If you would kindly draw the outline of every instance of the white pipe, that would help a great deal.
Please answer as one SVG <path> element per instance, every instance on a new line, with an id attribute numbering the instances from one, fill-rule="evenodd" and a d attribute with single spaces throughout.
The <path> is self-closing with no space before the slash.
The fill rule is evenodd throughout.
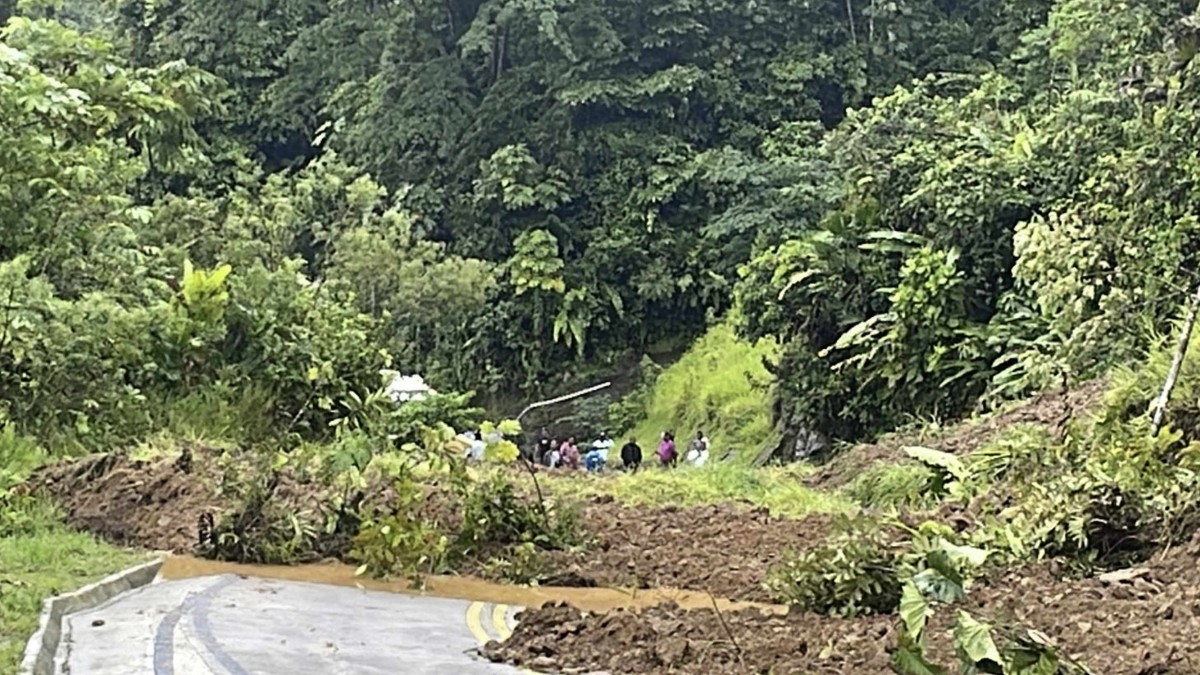
<path id="1" fill-rule="evenodd" d="M 536 402 L 526 407 L 516 418 L 518 422 L 529 412 L 536 409 L 563 402 L 580 397 L 602 390 L 611 386 L 611 382 L 609 381 L 569 394 L 551 399 Z"/>

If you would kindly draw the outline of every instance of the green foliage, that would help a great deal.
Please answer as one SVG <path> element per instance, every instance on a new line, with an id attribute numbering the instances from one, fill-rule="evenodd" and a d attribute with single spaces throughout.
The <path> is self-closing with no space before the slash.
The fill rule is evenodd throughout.
<path id="1" fill-rule="evenodd" d="M 928 508 L 936 504 L 942 495 L 936 487 L 938 476 L 927 467 L 911 463 L 891 464 L 872 466 L 857 476 L 844 490 L 845 495 L 855 502 L 865 507 L 881 509 L 917 509 Z"/>
<path id="2" fill-rule="evenodd" d="M 610 495 L 627 504 L 681 507 L 732 502 L 765 508 L 774 516 L 800 518 L 815 513 L 844 513 L 851 510 L 851 504 L 837 496 L 806 487 L 802 479 L 808 470 L 798 467 L 754 469 L 735 463 L 713 463 L 710 457 L 710 464 L 697 470 L 683 465 L 673 470 L 645 469 L 636 473 L 616 472 L 585 481 L 571 479 L 557 480 L 552 478 L 543 482 L 544 487 L 563 497 Z"/>
<path id="3" fill-rule="evenodd" d="M 885 531 L 876 524 L 866 520 L 845 522 L 820 545 L 786 556 L 781 564 L 770 570 L 764 586 L 775 600 L 795 605 L 812 612 L 848 617 L 863 614 L 892 612 L 901 598 L 901 584 L 897 575 L 898 555 Z"/>
<path id="4" fill-rule="evenodd" d="M 649 417 L 649 406 L 653 398 L 655 386 L 664 369 L 647 355 L 643 355 L 638 365 L 637 382 L 631 392 L 618 400 L 610 403 L 606 412 L 605 428 L 612 433 L 616 433 L 618 437 L 626 431 L 634 429 L 638 422 Z"/>
<path id="5" fill-rule="evenodd" d="M 37 629 L 40 615 L 45 598 L 84 586 L 142 561 L 142 555 L 113 547 L 87 534 L 70 530 L 51 515 L 53 509 L 43 506 L 34 511 L 37 519 L 17 537 L 0 532 L 0 672 L 17 672 L 29 636 Z"/>
<path id="6" fill-rule="evenodd" d="M 698 431 L 703 430 L 711 442 L 711 460 L 716 461 L 728 451 L 737 450 L 736 461 L 743 464 L 750 462 L 770 437 L 769 375 L 763 363 L 775 354 L 774 344 L 769 340 L 751 344 L 738 340 L 728 325 L 720 324 L 712 328 L 676 362 L 659 374 L 645 399 L 645 417 L 640 420 L 632 432 L 646 452 L 650 452 L 664 430 L 674 430 L 679 440 L 690 438 Z"/>
<path id="7" fill-rule="evenodd" d="M 892 654 L 892 669 L 900 675 L 920 675 L 943 674 L 953 671 L 929 660 L 926 644 L 928 622 L 939 607 L 957 604 L 965 600 L 969 582 L 988 557 L 988 551 L 954 544 L 937 537 L 918 566 L 924 568 L 904 584 L 898 611 L 900 618 L 899 644 Z M 1001 631 L 958 608 L 951 639 L 958 661 L 958 671 L 964 673 L 993 673 L 1001 675 L 1081 675 L 1087 672 L 1059 655 L 1055 646 L 1041 633 L 1016 627 Z"/>
<path id="8" fill-rule="evenodd" d="M 542 550 L 559 550 L 584 544 L 584 529 L 578 512 L 571 507 L 560 504 L 533 503 L 518 496 L 511 481 L 504 477 L 494 476 L 489 480 L 475 483 L 466 496 L 463 505 L 463 522 L 455 543 L 455 554 L 471 558 L 484 558 L 489 549 L 511 547 L 520 556 L 511 562 L 519 569 L 527 566 L 529 554 L 519 547 L 528 543 Z"/>

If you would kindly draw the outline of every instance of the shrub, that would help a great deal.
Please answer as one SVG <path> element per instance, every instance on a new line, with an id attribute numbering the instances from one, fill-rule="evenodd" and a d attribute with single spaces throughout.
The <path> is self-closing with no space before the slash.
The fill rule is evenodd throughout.
<path id="1" fill-rule="evenodd" d="M 931 490 L 935 477 L 934 472 L 925 466 L 912 463 L 872 466 L 860 475 L 844 489 L 847 496 L 864 507 L 887 509 L 919 509 L 931 507 L 938 502 L 940 496 Z"/>
<path id="2" fill-rule="evenodd" d="M 475 557 L 497 547 L 530 544 L 544 550 L 559 550 L 582 544 L 584 531 L 577 509 L 557 503 L 532 502 L 518 496 L 511 481 L 502 476 L 494 476 L 489 480 L 472 485 L 463 502 L 463 522 L 455 544 L 457 554 L 466 557 Z"/>
<path id="3" fill-rule="evenodd" d="M 897 571 L 900 560 L 885 531 L 869 520 L 840 521 L 836 532 L 821 545 L 805 551 L 785 556 L 784 562 L 768 573 L 765 588 L 775 600 L 795 605 L 812 612 L 849 617 L 864 614 L 885 614 L 894 611 L 900 598 L 901 584 Z"/>

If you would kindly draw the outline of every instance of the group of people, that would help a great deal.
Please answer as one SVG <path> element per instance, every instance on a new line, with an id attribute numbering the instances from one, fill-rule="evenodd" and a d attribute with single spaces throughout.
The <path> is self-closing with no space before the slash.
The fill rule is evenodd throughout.
<path id="1" fill-rule="evenodd" d="M 595 441 L 582 454 L 573 435 L 561 441 L 551 436 L 544 426 L 534 445 L 527 450 L 526 458 L 536 464 L 550 468 L 584 469 L 590 472 L 600 471 L 607 465 L 609 454 L 615 444 L 607 431 L 600 433 Z M 677 466 L 680 460 L 673 431 L 662 432 L 656 454 L 659 464 L 668 468 Z M 695 466 L 702 466 L 707 462 L 710 448 L 709 440 L 702 431 L 698 431 L 695 437 L 688 445 L 684 460 Z M 636 471 L 643 465 L 643 451 L 633 436 L 620 449 L 621 466 L 628 471 Z"/>

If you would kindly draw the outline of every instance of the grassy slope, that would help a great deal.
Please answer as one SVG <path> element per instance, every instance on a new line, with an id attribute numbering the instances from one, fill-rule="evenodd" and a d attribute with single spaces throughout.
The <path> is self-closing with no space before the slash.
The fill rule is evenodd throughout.
<path id="1" fill-rule="evenodd" d="M 675 430 L 677 443 L 682 449 L 698 430 L 703 430 L 711 440 L 713 460 L 719 458 L 730 449 L 737 449 L 736 462 L 744 465 L 765 445 L 771 432 L 769 391 L 770 377 L 761 360 L 777 353 L 777 346 L 769 341 L 751 344 L 737 340 L 731 327 L 723 324 L 713 327 L 690 348 L 681 359 L 663 372 L 655 384 L 647 408 L 646 417 L 632 432 L 648 455 L 652 454 L 662 430 Z"/>
<path id="2" fill-rule="evenodd" d="M 87 534 L 72 531 L 62 524 L 60 513 L 43 501 L 7 494 L 8 487 L 19 483 L 37 466 L 48 459 L 47 453 L 32 440 L 16 433 L 11 426 L 0 427 L 0 673 L 16 673 L 28 638 L 37 627 L 42 601 L 47 597 L 73 590 L 145 559 L 145 555 L 110 546 Z"/>
<path id="3" fill-rule="evenodd" d="M 109 546 L 89 535 L 71 531 L 58 523 L 46 522 L 30 533 L 0 538 L 0 673 L 16 673 L 27 640 L 37 626 L 43 598 L 72 590 L 143 560 L 143 555 Z"/>

